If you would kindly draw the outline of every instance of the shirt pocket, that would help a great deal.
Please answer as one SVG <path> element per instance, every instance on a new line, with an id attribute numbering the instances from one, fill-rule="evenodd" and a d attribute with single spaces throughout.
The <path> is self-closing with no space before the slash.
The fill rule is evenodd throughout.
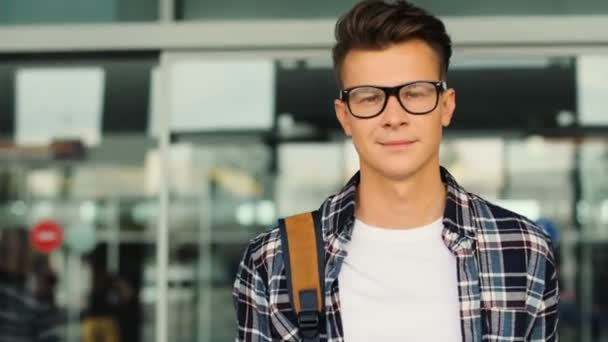
<path id="1" fill-rule="evenodd" d="M 527 335 L 529 323 L 531 322 L 531 317 L 525 308 L 493 308 L 481 308 L 482 319 L 482 323 L 484 326 L 483 341 L 524 341 Z"/>

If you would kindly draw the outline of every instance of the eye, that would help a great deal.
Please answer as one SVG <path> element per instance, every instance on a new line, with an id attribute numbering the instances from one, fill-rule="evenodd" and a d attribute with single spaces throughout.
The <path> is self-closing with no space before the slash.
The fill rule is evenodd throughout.
<path id="1" fill-rule="evenodd" d="M 426 84 L 420 84 L 414 84 L 402 89 L 401 94 L 402 98 L 410 99 L 414 99 L 425 98 L 434 95 L 434 89 L 432 85 Z"/>
<path id="2" fill-rule="evenodd" d="M 361 99 L 361 102 L 365 102 L 372 103 L 378 102 L 380 100 L 380 96 L 378 95 L 370 95 Z"/>
<path id="3" fill-rule="evenodd" d="M 411 90 L 413 91 L 408 91 L 405 93 L 405 97 L 410 98 L 415 98 L 425 96 L 425 93 L 420 91 L 415 91 Z"/>
<path id="4" fill-rule="evenodd" d="M 351 93 L 350 96 L 351 103 L 358 104 L 375 104 L 383 102 L 383 93 L 377 89 L 371 88 L 358 88 Z"/>

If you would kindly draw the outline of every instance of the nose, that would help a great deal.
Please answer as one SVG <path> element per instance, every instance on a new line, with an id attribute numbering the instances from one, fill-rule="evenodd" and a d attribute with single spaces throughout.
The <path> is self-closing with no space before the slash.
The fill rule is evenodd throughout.
<path id="1" fill-rule="evenodd" d="M 386 107 L 381 115 L 383 122 L 383 126 L 388 127 L 396 127 L 404 125 L 409 123 L 409 113 L 406 112 L 399 102 L 396 96 L 390 96 L 387 101 Z"/>

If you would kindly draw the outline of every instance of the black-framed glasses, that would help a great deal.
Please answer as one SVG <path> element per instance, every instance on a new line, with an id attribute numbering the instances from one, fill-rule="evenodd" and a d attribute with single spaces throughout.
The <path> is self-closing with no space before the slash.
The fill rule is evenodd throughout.
<path id="1" fill-rule="evenodd" d="M 366 119 L 375 117 L 381 114 L 384 110 L 390 96 L 396 96 L 402 108 L 409 113 L 416 115 L 422 115 L 430 113 L 436 109 L 439 101 L 439 95 L 448 88 L 445 81 L 415 81 L 392 87 L 385 87 L 364 85 L 341 90 L 339 95 L 341 100 L 346 102 L 349 109 L 352 115 L 358 118 Z"/>

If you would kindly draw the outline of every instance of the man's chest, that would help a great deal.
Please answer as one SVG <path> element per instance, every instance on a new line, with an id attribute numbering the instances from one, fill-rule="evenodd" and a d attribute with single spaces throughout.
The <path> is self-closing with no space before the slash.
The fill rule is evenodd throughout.
<path id="1" fill-rule="evenodd" d="M 448 251 L 444 244 L 436 243 L 410 243 L 397 247 L 387 244 L 380 246 L 368 246 L 369 248 L 351 250 L 343 262 L 339 275 L 339 288 L 340 312 L 346 341 L 392 340 L 426 340 L 461 341 L 456 257 Z M 436 329 L 438 324 L 442 324 L 442 329 Z"/>
<path id="2" fill-rule="evenodd" d="M 492 341 L 500 339 L 506 341 L 514 341 L 525 335 L 532 317 L 519 305 L 519 301 L 507 300 L 500 303 L 499 298 L 521 299 L 526 297 L 526 286 L 509 289 L 500 285 L 504 279 L 509 278 L 509 283 L 525 283 L 526 273 L 506 275 L 494 272 L 479 260 L 480 256 L 473 253 L 461 253 L 454 259 L 455 277 L 445 275 L 445 271 L 423 277 L 410 274 L 402 267 L 395 267 L 394 273 L 403 273 L 416 280 L 415 287 L 423 289 L 421 279 L 433 279 L 451 284 L 428 284 L 427 290 L 420 290 L 418 298 L 389 288 L 383 294 L 380 290 L 385 286 L 379 283 L 373 292 L 382 295 L 375 301 L 367 301 L 367 307 L 357 307 L 357 299 L 353 299 L 353 291 L 357 290 L 352 284 L 358 277 L 347 271 L 349 267 L 344 265 L 345 258 L 340 259 L 332 266 L 337 268 L 326 272 L 336 276 L 326 279 L 325 294 L 325 310 L 321 326 L 321 341 L 344 341 L 348 333 L 349 325 L 357 324 L 358 320 L 348 316 L 349 312 L 364 311 L 371 317 L 396 316 L 404 307 L 411 312 L 422 310 L 428 313 L 441 302 L 446 309 L 446 301 L 456 307 L 446 317 L 459 326 L 463 341 Z M 273 338 L 285 341 L 299 341 L 297 330 L 297 319 L 289 301 L 285 275 L 274 276 L 270 284 L 270 307 Z M 427 314 L 427 325 L 434 318 L 436 322 L 435 327 L 444 325 L 439 315 L 432 316 Z M 405 323 L 396 320 L 391 323 L 406 327 Z M 382 304 L 392 300 L 395 305 L 387 306 Z M 434 292 L 437 297 L 435 303 L 431 297 Z M 342 281 L 343 275 L 350 280 Z M 454 302 L 454 292 L 458 299 Z M 401 294 L 402 300 L 397 299 Z"/>

